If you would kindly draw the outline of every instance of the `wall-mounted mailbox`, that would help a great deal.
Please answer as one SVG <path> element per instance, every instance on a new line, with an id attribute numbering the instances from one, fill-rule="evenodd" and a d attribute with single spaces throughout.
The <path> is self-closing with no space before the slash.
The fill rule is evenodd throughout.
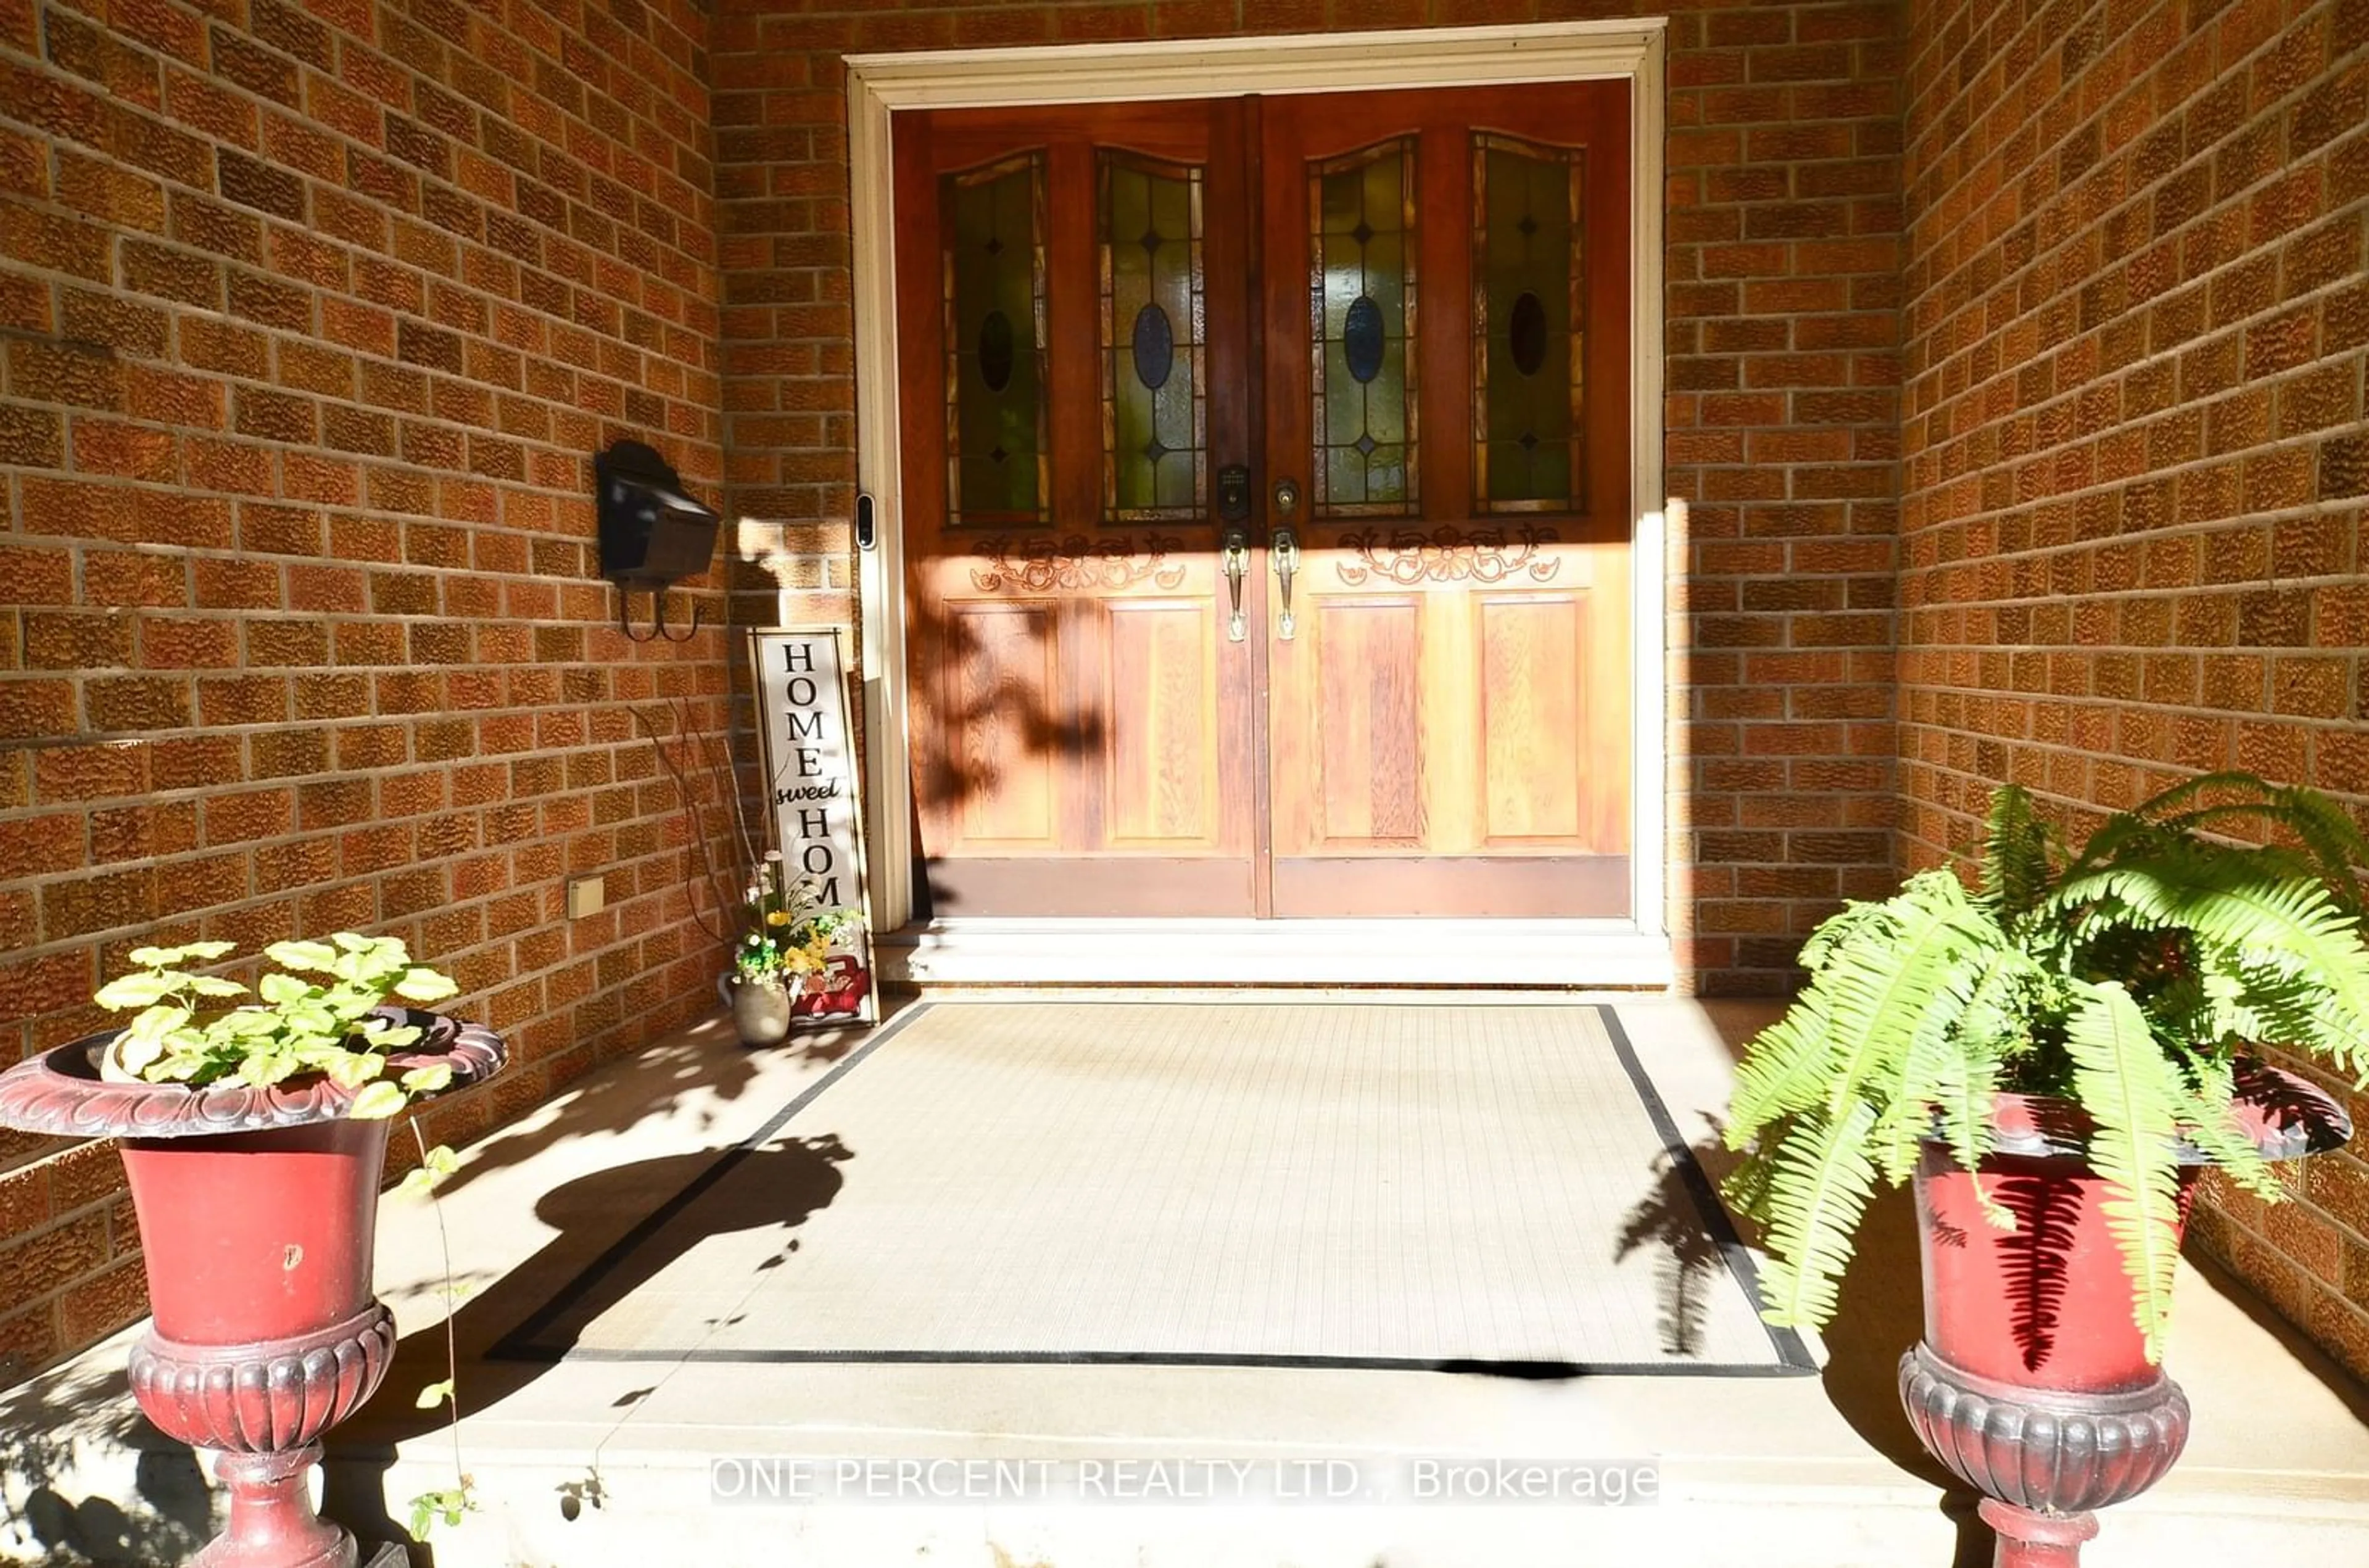
<path id="1" fill-rule="evenodd" d="M 678 474 L 651 446 L 621 439 L 595 456 L 601 572 L 618 586 L 620 630 L 635 642 L 663 636 L 674 641 L 688 640 L 701 626 L 696 604 L 690 629 L 678 637 L 667 633 L 665 592 L 673 582 L 704 572 L 713 557 L 720 520 L 717 512 L 689 496 Z M 627 594 L 637 588 L 652 593 L 653 623 L 650 632 L 636 635 L 627 624 Z"/>

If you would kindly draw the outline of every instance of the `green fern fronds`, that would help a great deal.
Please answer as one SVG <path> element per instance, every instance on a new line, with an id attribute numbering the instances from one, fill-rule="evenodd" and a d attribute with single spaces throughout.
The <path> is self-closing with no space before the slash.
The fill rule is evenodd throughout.
<path id="1" fill-rule="evenodd" d="M 2178 1114 L 2185 1137 L 2212 1159 L 2230 1180 L 2266 1203 L 2282 1202 L 2286 1194 L 2268 1164 L 2237 1123 L 2235 1108 L 2235 1076 L 2231 1062 L 2210 1057 L 2186 1064 L 2195 1082 L 2183 1096 Z"/>
<path id="2" fill-rule="evenodd" d="M 1937 1084 L 1934 1097 L 1939 1108 L 1941 1127 L 1958 1166 L 1969 1173 L 1971 1186 L 1986 1220 L 1996 1230 L 2011 1231 L 2018 1228 L 2014 1213 L 1993 1194 L 1981 1173 L 1982 1162 L 1996 1143 L 1992 1113 L 2000 1080 L 2002 1059 L 1977 1047 L 1951 1060 Z"/>
<path id="3" fill-rule="evenodd" d="M 1879 1172 L 1887 1184 L 1896 1185 L 1908 1180 L 1915 1169 L 1924 1139 L 1933 1129 L 1932 1107 L 1943 1100 L 1946 1083 L 1961 1059 L 1947 1029 L 1934 1029 L 1913 1038 L 1900 1070 L 1897 1092 L 1877 1106 L 1877 1119 L 1870 1137 Z"/>
<path id="4" fill-rule="evenodd" d="M 2309 789 L 2292 787 L 2273 792 L 2273 802 L 2281 810 L 2278 818 L 2313 852 L 2317 865 L 2341 910 L 2357 917 L 2364 912 L 2364 894 L 2356 868 L 2369 867 L 2369 839 L 2345 813 L 2326 796 Z"/>
<path id="5" fill-rule="evenodd" d="M 1970 1055 L 1986 1054 L 2001 1058 L 2028 1050 L 2031 1043 L 2032 1015 L 2037 1001 L 2050 992 L 2047 974 L 2024 948 L 2008 938 L 1988 953 L 1970 991 L 1956 1035 Z"/>
<path id="6" fill-rule="evenodd" d="M 2033 966 L 1996 931 L 1980 924 L 1972 930 L 1965 968 L 1950 979 L 1952 1007 L 1933 1007 L 1913 1039 L 1895 1084 L 1885 1086 L 1889 1103 L 1880 1100 L 1876 1137 L 1883 1178 L 1895 1185 L 1906 1181 L 1915 1169 L 1922 1140 L 1933 1135 L 1935 1111 L 1942 1112 L 1952 1150 L 1963 1168 L 1974 1173 L 1993 1142 L 1989 1113 L 2007 1051 L 2025 1042 L 2014 1018 L 2015 1000 L 2026 990 Z M 1996 1203 L 1976 1174 L 1976 1195 L 1992 1224 L 2013 1230 L 2012 1213 Z"/>
<path id="7" fill-rule="evenodd" d="M 2254 774 L 2234 770 L 2224 770 L 2193 775 L 2170 785 L 2122 814 L 2145 824 L 2169 824 L 2175 818 L 2171 808 L 2213 794 L 2260 799 L 2272 794 L 2273 787 Z M 2099 838 L 2107 839 L 2102 830 Z"/>
<path id="8" fill-rule="evenodd" d="M 1840 1118 L 1799 1127 L 1771 1172 L 1768 1191 L 1770 1259 L 1761 1279 L 1765 1321 L 1777 1326 L 1814 1327 L 1831 1320 L 1837 1302 L 1839 1277 L 1849 1258 L 1855 1230 L 1867 1207 L 1877 1172 L 1867 1150 L 1876 1114 L 1871 1106 L 1854 1102 Z"/>
<path id="9" fill-rule="evenodd" d="M 2287 830 L 2300 841 L 2308 855 L 2307 873 L 2325 881 L 2337 903 L 2349 913 L 2363 913 L 2363 895 L 2356 868 L 2369 864 L 2369 839 L 2334 802 L 2315 791 L 2303 787 L 2271 786 L 2241 775 L 2210 775 L 2227 784 L 2239 780 L 2258 794 L 2258 798 L 2221 802 L 2157 820 L 2158 828 L 2186 835 L 2232 818 L 2252 818 Z"/>
<path id="10" fill-rule="evenodd" d="M 2358 919 L 2340 910 L 2324 885 L 2312 879 L 2268 874 L 2248 860 L 2258 852 L 2233 851 L 2199 841 L 2168 845 L 2146 860 L 2099 869 L 2058 889 L 2048 906 L 2062 909 L 2112 901 L 2131 924 L 2192 931 L 2199 943 L 2309 980 L 2324 989 L 2327 1001 L 2304 1037 L 2278 1042 L 2335 1057 L 2355 1075 L 2369 1075 L 2369 949 L 2362 943 Z"/>
<path id="11" fill-rule="evenodd" d="M 2219 1001 L 2212 1022 L 2222 1032 L 2218 1037 L 2231 1042 L 2286 1044 L 2307 1049 L 2328 1025 L 2325 1013 L 2329 1004 L 2329 989 L 2318 977 L 2296 966 L 2273 960 L 2260 960 L 2240 953 L 2207 950 L 2199 956 L 2205 971 L 2203 983 L 2227 990 L 2226 1000 Z"/>
<path id="12" fill-rule="evenodd" d="M 1759 1036 L 1739 1070 L 1725 1136 L 1731 1148 L 1744 1149 L 1765 1128 L 1782 1118 L 1822 1108 L 1823 1120 L 1834 1120 L 1865 1083 L 1881 1084 L 1875 1100 L 1887 1150 L 1885 1168 L 1894 1180 L 1904 1179 L 1915 1139 L 1924 1130 L 1923 1104 L 1947 1061 L 1950 1037 L 2006 939 L 1993 920 L 1969 899 L 1959 879 L 1948 872 L 1930 872 L 1911 879 L 1901 894 L 1880 903 L 1856 904 L 1824 924 L 1814 937 L 1820 962 L 1810 983 L 1789 1013 Z M 1873 945 L 1894 960 L 1875 969 L 1854 960 Z"/>
<path id="13" fill-rule="evenodd" d="M 1962 1017 L 1985 960 L 2005 942 L 1990 917 L 1972 902 L 1954 874 L 1938 870 L 1913 876 L 1898 896 L 1883 905 L 1890 918 L 1883 965 L 1831 963 L 1814 983 L 1824 991 L 1829 1035 L 1826 1117 L 1834 1121 L 1870 1083 L 1895 1083 L 1906 1067 L 1912 1045 L 1920 1038 L 1946 1035 Z M 1880 1097 L 1894 1098 L 1897 1089 L 1886 1089 Z"/>
<path id="14" fill-rule="evenodd" d="M 1747 1159 L 1736 1163 L 1719 1182 L 1721 1199 L 1732 1212 L 1757 1225 L 1767 1225 L 1770 1216 L 1769 1195 L 1771 1163 L 1762 1159 Z"/>
<path id="15" fill-rule="evenodd" d="M 1851 901 L 1820 923 L 1802 945 L 1798 961 L 1813 976 L 1825 968 L 1836 954 L 1848 951 L 1871 931 L 1882 930 L 1889 917 L 1889 900 L 1880 901 Z"/>
<path id="16" fill-rule="evenodd" d="M 1723 1138 L 1730 1150 L 1744 1150 L 1764 1128 L 1783 1117 L 1808 1110 L 1822 1101 L 1826 1084 L 1827 1032 L 1825 999 L 1814 984 L 1780 1020 L 1759 1035 L 1738 1070 Z"/>
<path id="17" fill-rule="evenodd" d="M 2059 884 L 2070 882 L 2088 871 L 2167 841 L 2175 841 L 2192 836 L 2192 830 L 2171 808 L 2214 792 L 2260 798 L 2271 786 L 2251 775 L 2234 771 L 2199 774 L 2172 785 L 2126 811 L 2114 814 L 2097 829 L 2062 871 Z M 2226 801 L 2197 809 L 2211 812 Z"/>
<path id="18" fill-rule="evenodd" d="M 1990 1224 L 2012 1230 L 2015 1217 L 1981 1181 L 2000 1091 L 2077 1097 L 2096 1122 L 2089 1164 L 2110 1183 L 2105 1213 L 2133 1281 L 2134 1312 L 2151 1356 L 2159 1355 L 2177 1253 L 2178 1141 L 2184 1137 L 2246 1188 L 2271 1198 L 2281 1189 L 2234 1116 L 2234 1060 L 2259 1046 L 2286 1046 L 2334 1062 L 2369 1082 L 2369 945 L 2364 945 L 2357 866 L 2369 863 L 2369 841 L 2339 807 L 2310 791 L 2223 773 L 2189 779 L 2100 824 L 2077 852 L 2057 839 L 2021 788 L 2001 787 L 1989 808 L 1979 895 L 1945 869 L 1912 876 L 1891 899 L 1853 903 L 1818 927 L 1801 955 L 1811 979 L 1789 1013 L 1751 1044 L 1740 1067 L 1725 1138 L 1746 1155 L 1727 1188 L 1763 1219 L 1771 1261 L 1763 1294 L 1770 1322 L 1814 1326 L 1826 1318 L 1874 1181 L 1903 1182 L 1937 1134 L 1970 1173 Z M 2237 847 L 2202 835 L 2240 819 L 2294 841 Z"/>
<path id="19" fill-rule="evenodd" d="M 2196 832 L 2232 818 L 2254 818 L 2293 832 L 2311 853 L 2311 874 L 2326 882 L 2340 908 L 2361 913 L 2364 901 L 2357 869 L 2369 865 L 2369 840 L 2339 806 L 2319 792 L 2300 786 L 2280 786 L 2242 772 L 2226 771 L 2198 775 L 2173 785 L 2106 822 L 2063 874 L 2068 881 L 2095 867 L 2124 857 L 2128 852 L 2163 841 L 2192 841 Z M 2183 810 L 2173 810 L 2209 794 L 2226 797 Z"/>
<path id="20" fill-rule="evenodd" d="M 2097 1123 L 2088 1151 L 2092 1169 L 2113 1186 L 2102 1205 L 2134 1286 L 2134 1313 L 2150 1364 L 2160 1362 L 2180 1246 L 2176 1139 L 2180 1085 L 2137 1003 L 2118 982 L 2088 985 L 2086 998 L 2068 1024 L 2066 1047 L 2073 1059 L 2080 1100 Z"/>
<path id="21" fill-rule="evenodd" d="M 1995 791 L 1990 803 L 1981 872 L 1984 900 L 2005 919 L 2012 919 L 2029 910 L 2046 890 L 2050 876 L 2047 828 L 2033 813 L 2031 797 L 2020 785 L 2008 784 Z"/>

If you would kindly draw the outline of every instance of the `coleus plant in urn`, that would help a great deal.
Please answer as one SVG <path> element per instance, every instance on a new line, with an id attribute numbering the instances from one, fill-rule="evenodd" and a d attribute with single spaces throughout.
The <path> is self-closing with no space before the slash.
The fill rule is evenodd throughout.
<path id="1" fill-rule="evenodd" d="M 376 1210 L 391 1118 L 418 1101 L 487 1079 L 504 1063 L 502 1042 L 485 1028 L 424 1008 L 458 992 L 449 977 L 413 963 L 401 940 L 339 932 L 327 940 L 273 943 L 255 990 L 203 967 L 231 956 L 235 944 L 215 940 L 132 950 L 132 968 L 95 993 L 98 1006 L 132 1015 L 126 1026 L 69 1043 L 0 1074 L 0 1124 L 55 1136 L 118 1139 L 137 1218 L 154 1321 L 131 1353 L 130 1385 L 143 1412 L 166 1435 L 212 1452 L 228 1495 L 228 1525 L 198 1560 L 217 1568 L 345 1568 L 357 1559 L 353 1537 L 314 1513 L 305 1480 L 325 1432 L 366 1402 L 383 1378 L 397 1340 L 393 1318 L 372 1292 Z"/>

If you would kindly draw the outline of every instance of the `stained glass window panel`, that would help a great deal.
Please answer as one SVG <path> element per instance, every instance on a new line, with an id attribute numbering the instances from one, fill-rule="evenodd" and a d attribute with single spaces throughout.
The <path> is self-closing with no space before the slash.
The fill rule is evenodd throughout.
<path id="1" fill-rule="evenodd" d="M 1474 135 L 1474 501 L 1484 511 L 1574 509 L 1585 505 L 1584 446 L 1585 339 L 1584 150 L 1539 145 L 1501 136 Z"/>
<path id="2" fill-rule="evenodd" d="M 1415 203 L 1413 139 L 1401 138 L 1310 166 L 1311 427 L 1314 432 L 1312 501 L 1317 516 L 1412 515 L 1420 495 L 1414 441 Z"/>
<path id="3" fill-rule="evenodd" d="M 1206 509 L 1207 475 L 1204 270 L 1202 232 L 1203 171 L 1199 166 L 1173 165 L 1108 151 L 1099 154 L 1102 381 L 1104 508 L 1115 520 L 1182 519 L 1196 516 Z"/>
<path id="4" fill-rule="evenodd" d="M 1045 269 L 1042 155 L 1031 154 L 981 169 L 944 177 L 944 206 L 950 217 L 944 257 L 950 520 L 955 525 L 1042 521 L 1048 490 L 1045 385 Z"/>

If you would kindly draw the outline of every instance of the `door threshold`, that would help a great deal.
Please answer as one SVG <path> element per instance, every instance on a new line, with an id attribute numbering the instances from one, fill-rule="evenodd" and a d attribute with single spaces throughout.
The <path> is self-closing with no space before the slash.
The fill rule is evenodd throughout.
<path id="1" fill-rule="evenodd" d="M 1639 931 L 1631 921 L 1594 919 L 1374 918 L 1333 920 L 1018 918 L 957 917 L 908 926 L 880 937 L 876 956 L 881 980 L 888 984 L 1309 984 L 1418 987 L 1505 986 L 1667 988 L 1676 972 L 1670 937 Z"/>

